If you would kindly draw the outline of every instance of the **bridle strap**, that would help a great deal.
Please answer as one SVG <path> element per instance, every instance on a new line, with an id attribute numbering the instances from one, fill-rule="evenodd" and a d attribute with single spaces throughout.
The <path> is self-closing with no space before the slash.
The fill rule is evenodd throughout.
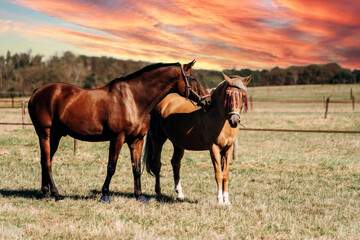
<path id="1" fill-rule="evenodd" d="M 181 73 L 184 79 L 186 87 L 185 88 L 185 96 L 187 100 L 189 97 L 189 90 L 191 89 L 189 83 L 187 76 L 185 74 L 183 67 L 183 65 L 179 63 L 181 71 Z"/>
<path id="2" fill-rule="evenodd" d="M 193 75 L 195 75 L 191 73 L 189 74 L 185 74 L 185 72 L 183 68 L 183 65 L 179 63 L 182 75 L 184 79 L 186 87 L 185 88 L 185 95 L 186 99 L 188 99 L 190 95 L 190 93 L 197 97 L 198 101 L 197 99 L 198 103 L 199 103 L 205 99 L 210 96 L 210 94 L 203 96 L 201 96 L 194 91 L 190 86 L 189 82 L 188 77 Z M 200 88 L 200 83 L 196 80 L 199 90 Z"/>

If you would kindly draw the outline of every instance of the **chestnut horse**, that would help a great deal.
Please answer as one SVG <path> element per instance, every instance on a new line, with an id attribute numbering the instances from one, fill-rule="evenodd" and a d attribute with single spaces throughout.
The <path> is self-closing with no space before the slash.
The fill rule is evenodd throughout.
<path id="1" fill-rule="evenodd" d="M 68 135 L 77 139 L 94 142 L 101 141 L 110 141 L 107 175 L 102 188 L 102 194 L 100 201 L 110 203 L 109 190 L 110 181 L 115 171 L 119 154 L 123 145 L 126 141 L 130 149 L 134 181 L 134 188 L 135 198 L 147 204 L 147 199 L 142 195 L 140 177 L 141 179 L 141 155 L 144 138 L 149 126 L 150 112 L 168 93 L 175 92 L 199 102 L 203 100 L 196 92 L 200 93 L 199 84 L 191 68 L 195 64 L 195 60 L 183 66 L 179 63 L 167 64 L 160 63 L 148 66 L 127 76 L 113 80 L 101 88 L 89 90 L 63 83 L 54 83 L 48 84 L 34 91 L 28 105 L 29 113 L 39 139 L 41 154 L 42 182 L 41 190 L 45 198 L 50 197 L 49 192 L 57 200 L 63 199 L 55 185 L 52 175 L 52 159 L 57 149 L 61 137 Z"/>
<path id="2" fill-rule="evenodd" d="M 177 199 L 183 200 L 184 198 L 180 181 L 180 162 L 184 153 L 184 149 L 189 150 L 209 150 L 215 171 L 215 177 L 217 184 L 217 199 L 219 204 L 230 204 L 228 192 L 229 168 L 229 164 L 233 150 L 233 145 L 238 136 L 241 110 L 244 104 L 244 113 L 247 109 L 247 104 L 246 85 L 250 82 L 251 76 L 245 78 L 237 76 L 228 77 L 224 74 L 225 80 L 212 92 L 210 105 L 206 111 L 195 106 L 188 101 L 176 94 L 171 94 L 164 98 L 154 109 L 151 113 L 150 127 L 147 134 L 143 160 L 149 173 L 155 175 L 156 179 L 155 191 L 158 196 L 161 196 L 160 178 L 161 160 L 161 151 L 163 145 L 168 138 L 173 144 L 174 150 L 171 162 L 174 176 L 175 190 L 177 193 Z"/>

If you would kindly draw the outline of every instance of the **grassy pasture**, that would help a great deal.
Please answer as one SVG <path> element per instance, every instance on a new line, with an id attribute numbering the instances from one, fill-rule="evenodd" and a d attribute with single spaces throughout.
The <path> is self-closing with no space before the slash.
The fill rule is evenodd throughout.
<path id="1" fill-rule="evenodd" d="M 111 183 L 112 201 L 110 205 L 97 203 L 106 173 L 108 143 L 95 143 L 79 142 L 78 155 L 73 155 L 73 140 L 68 137 L 62 139 L 53 163 L 53 175 L 61 194 L 67 196 L 63 201 L 41 200 L 40 181 L 39 147 L 35 132 L 30 125 L 23 129 L 19 126 L 0 126 L 0 239 L 210 239 L 307 239 L 311 238 L 332 239 L 360 239 L 360 134 L 346 134 L 285 133 L 241 131 L 239 137 L 239 152 L 237 161 L 232 161 L 230 167 L 230 207 L 216 206 L 216 186 L 212 165 L 208 152 L 186 152 L 182 162 L 181 176 L 185 202 L 176 202 L 170 162 L 172 147 L 168 141 L 163 149 L 162 190 L 168 201 L 161 202 L 155 201 L 154 178 L 144 172 L 142 179 L 143 192 L 150 200 L 150 204 L 146 206 L 133 199 L 133 180 L 128 147 L 123 147 L 116 172 Z M 322 103 L 288 103 L 254 102 L 253 110 L 242 116 L 242 122 L 246 127 L 257 128 L 321 129 L 326 130 L 360 130 L 360 104 L 353 112 L 351 104 L 330 104 L 328 118 L 324 120 L 324 108 Z M 323 86 L 273 87 L 252 88 L 248 91 L 254 98 L 289 99 L 322 99 L 323 95 L 341 99 L 349 99 L 350 85 Z M 0 122 L 21 122 L 21 109 L 0 109 Z M 351 85 L 356 99 L 360 99 L 360 85 Z"/>

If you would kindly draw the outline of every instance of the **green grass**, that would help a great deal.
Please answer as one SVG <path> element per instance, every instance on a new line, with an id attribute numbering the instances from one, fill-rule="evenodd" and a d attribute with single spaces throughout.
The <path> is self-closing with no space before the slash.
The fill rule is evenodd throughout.
<path id="1" fill-rule="evenodd" d="M 127 147 L 123 147 L 116 171 L 110 186 L 112 201 L 110 205 L 98 203 L 102 185 L 105 179 L 108 150 L 108 143 L 95 143 L 79 142 L 78 155 L 73 155 L 73 140 L 68 137 L 62 139 L 53 163 L 53 176 L 61 194 L 67 196 L 63 201 L 45 200 L 41 199 L 40 187 L 41 183 L 38 140 L 32 127 L 10 126 L 0 126 L 0 239 L 213 239 L 310 239 L 314 238 L 329 239 L 360 239 L 360 134 L 333 134 L 262 132 L 241 131 L 239 137 L 239 147 L 238 160 L 230 162 L 230 181 L 229 188 L 231 207 L 217 206 L 214 172 L 208 152 L 186 152 L 182 162 L 181 176 L 185 202 L 177 202 L 173 184 L 173 178 L 171 165 L 172 145 L 168 142 L 164 145 L 161 187 L 168 201 L 158 202 L 155 198 L 154 186 L 155 178 L 145 173 L 142 178 L 143 193 L 150 199 L 150 205 L 143 205 L 133 199 L 133 181 L 129 151 Z M 242 123 L 247 127 L 340 130 L 360 130 L 360 111 L 344 104 L 330 104 L 328 118 L 324 120 L 324 110 L 321 104 L 290 104 L 255 103 L 253 110 L 242 116 Z M 18 121 L 19 110 L 0 109 L 0 121 Z"/>
<path id="2" fill-rule="evenodd" d="M 350 90 L 351 88 L 356 100 L 360 99 L 360 84 L 342 84 L 330 85 L 326 84 L 324 85 L 308 85 L 286 86 L 281 86 L 259 87 L 249 87 L 248 92 L 249 96 L 253 96 L 254 100 L 257 99 L 271 99 L 275 100 L 288 99 L 306 99 L 311 99 L 323 100 L 323 97 L 327 97 L 331 96 L 331 99 L 343 99 L 350 100 Z"/>

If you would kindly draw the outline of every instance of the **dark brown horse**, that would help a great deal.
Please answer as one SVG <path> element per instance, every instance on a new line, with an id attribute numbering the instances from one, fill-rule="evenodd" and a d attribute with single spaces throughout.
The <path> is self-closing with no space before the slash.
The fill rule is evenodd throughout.
<path id="1" fill-rule="evenodd" d="M 115 171 L 118 158 L 122 146 L 126 141 L 130 149 L 134 180 L 134 188 L 135 198 L 147 204 L 147 199 L 142 195 L 140 177 L 141 179 L 141 155 L 143 144 L 143 139 L 149 127 L 150 112 L 169 92 L 175 92 L 199 102 L 203 99 L 196 93 L 201 93 L 202 86 L 198 82 L 191 68 L 196 61 L 183 65 L 178 63 L 168 64 L 161 63 L 148 66 L 127 76 L 113 80 L 103 87 L 97 89 L 89 90 L 63 83 L 54 83 L 48 84 L 36 90 L 30 99 L 28 107 L 30 116 L 39 139 L 41 152 L 42 184 L 41 189 L 45 198 L 50 197 L 49 189 L 57 201 L 63 198 L 59 193 L 52 176 L 52 159 L 58 147 L 59 142 L 62 136 L 69 135 L 77 139 L 94 142 L 99 141 L 110 141 L 109 155 L 106 179 L 102 188 L 101 201 L 110 203 L 109 190 L 110 181 Z"/>
<path id="2" fill-rule="evenodd" d="M 211 104 L 205 111 L 196 107 L 184 98 L 176 94 L 170 94 L 163 99 L 154 109 L 151 113 L 151 118 L 150 127 L 147 134 L 143 160 L 145 162 L 148 172 L 154 174 L 156 178 L 155 190 L 158 196 L 161 196 L 160 178 L 161 162 L 161 153 L 163 145 L 168 138 L 173 144 L 174 150 L 171 162 L 173 169 L 174 181 L 178 199 L 182 200 L 184 197 L 180 181 L 180 168 L 181 160 L 184 154 L 184 149 L 189 150 L 209 150 L 215 171 L 215 177 L 217 184 L 217 196 L 219 204 L 230 204 L 228 191 L 229 169 L 229 164 L 233 150 L 233 145 L 238 136 L 240 119 L 240 113 L 243 106 L 247 109 L 246 86 L 252 77 L 229 76 L 224 75 L 225 80 L 211 93 Z"/>

